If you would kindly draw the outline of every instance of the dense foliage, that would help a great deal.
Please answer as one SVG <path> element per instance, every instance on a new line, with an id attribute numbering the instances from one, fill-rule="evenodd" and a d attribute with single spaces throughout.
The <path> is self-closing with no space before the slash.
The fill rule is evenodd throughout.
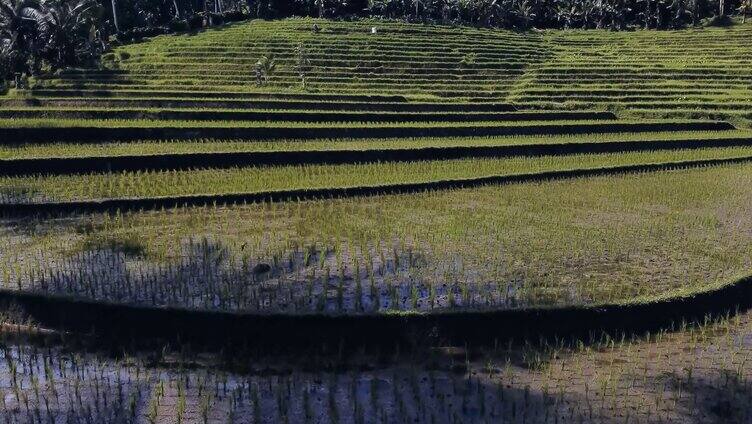
<path id="1" fill-rule="evenodd" d="M 415 22 L 428 22 L 514 29 L 545 28 L 606 28 L 616 30 L 635 28 L 666 29 L 697 25 L 702 19 L 713 17 L 719 22 L 732 13 L 746 14 L 752 0 L 280 0 L 138 0 L 126 4 L 119 0 L 0 0 L 0 79 L 9 79 L 22 74 L 33 75 L 44 69 L 51 71 L 77 65 L 90 65 L 97 61 L 109 40 L 108 34 L 117 32 L 119 41 L 127 42 L 158 34 L 186 31 L 251 18 L 273 19 L 294 16 L 312 16 L 347 19 L 361 17 L 397 19 Z"/>
<path id="2" fill-rule="evenodd" d="M 103 38 L 98 28 L 101 8 L 94 0 L 0 0 L 0 77 L 9 77 L 22 74 L 34 74 L 45 68 L 55 70 L 79 64 L 88 64 L 96 59 L 105 47 Z"/>
<path id="3" fill-rule="evenodd" d="M 205 16 L 212 16 L 222 22 L 222 15 L 230 11 L 252 18 L 274 19 L 295 16 L 309 16 L 335 18 L 380 17 L 418 22 L 450 23 L 492 27 L 524 29 L 531 28 L 599 28 L 624 29 L 631 27 L 669 29 L 698 23 L 701 19 L 743 12 L 749 7 L 750 0 L 279 0 L 141 0 L 125 5 L 112 0 L 119 20 L 118 27 L 123 30 L 139 27 L 169 27 L 179 20 L 186 24 L 198 14 L 204 16 L 203 24 L 209 23 Z"/>

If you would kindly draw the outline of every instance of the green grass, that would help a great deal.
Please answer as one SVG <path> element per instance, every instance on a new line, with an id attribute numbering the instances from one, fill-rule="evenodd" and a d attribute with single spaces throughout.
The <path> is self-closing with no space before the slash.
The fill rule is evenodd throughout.
<path id="1" fill-rule="evenodd" d="M 708 149 L 632 153 L 386 163 L 239 168 L 46 176 L 0 177 L 0 196 L 4 203 L 268 192 L 283 190 L 387 185 L 694 160 L 752 157 L 752 148 L 711 148 L 713 140 L 750 136 L 750 131 L 589 134 L 572 136 L 284 140 L 274 141 L 201 139 L 200 128 L 376 128 L 525 127 L 531 122 L 361 122 L 213 121 L 43 118 L 44 111 L 137 110 L 208 110 L 261 109 L 272 111 L 306 107 L 312 112 L 342 105 L 343 110 L 376 107 L 389 111 L 393 104 L 312 97 L 318 95 L 405 95 L 409 100 L 470 105 L 485 102 L 511 103 L 528 110 L 614 110 L 622 119 L 615 121 L 536 121 L 555 130 L 569 126 L 611 123 L 678 122 L 690 119 L 731 119 L 745 125 L 751 100 L 749 60 L 752 26 L 667 32 L 548 31 L 523 33 L 378 21 L 346 22 L 292 19 L 283 21 L 239 23 L 190 35 L 164 36 L 117 48 L 108 70 L 67 70 L 35 81 L 41 107 L 8 98 L 6 106 L 39 112 L 39 118 L 0 119 L 0 128 L 29 128 L 49 131 L 50 139 L 65 128 L 196 128 L 198 141 L 142 140 L 83 143 L 29 143 L 14 139 L 0 147 L 2 160 L 186 153 L 319 151 L 515 145 L 691 139 L 708 141 Z M 216 209 L 192 208 L 105 218 L 99 215 L 69 218 L 84 225 L 73 228 L 48 220 L 51 233 L 29 235 L 8 223 L 3 252 L 21 252 L 7 256 L 28 265 L 44 249 L 73 262 L 41 261 L 62 272 L 72 271 L 82 251 L 119 252 L 149 271 L 195 253 L 196 241 L 206 239 L 198 265 L 226 245 L 231 247 L 216 260 L 231 271 L 213 268 L 205 273 L 234 291 L 222 278 L 247 282 L 247 273 L 232 267 L 264 261 L 278 265 L 287 258 L 296 272 L 308 275 L 311 263 L 300 264 L 307 251 L 321 261 L 310 278 L 311 293 L 274 291 L 273 302 L 289 299 L 288 308 L 351 312 L 359 308 L 330 296 L 338 283 L 352 301 L 356 287 L 321 277 L 343 270 L 356 280 L 362 276 L 339 265 L 353 258 L 382 271 L 359 307 L 371 310 L 406 310 L 479 305 L 511 307 L 557 304 L 582 304 L 676 295 L 724 281 L 749 268 L 742 252 L 747 248 L 745 235 L 719 231 L 747 219 L 740 206 L 746 199 L 744 166 L 713 169 L 540 184 L 526 184 L 439 193 Z M 218 308 L 181 279 L 159 287 L 164 292 L 178 291 L 190 307 Z M 253 65 L 259 57 L 274 53 L 279 65 L 265 85 L 256 86 Z M 69 293 L 118 291 L 98 285 L 94 265 Z M 295 68 L 297 47 L 302 45 L 311 61 L 304 86 Z M 252 290 L 234 306 L 259 309 L 259 293 Z M 129 299 L 142 303 L 151 297 L 143 287 Z M 205 101 L 217 101 L 218 108 L 199 107 Z M 415 276 L 422 284 L 406 283 L 405 275 Z M 27 283 L 33 286 L 33 272 L 26 270 Z M 316 35 L 310 30 L 314 22 L 323 29 Z M 303 96 L 293 103 L 282 94 Z M 249 233 L 247 250 L 238 248 Z"/>
<path id="2" fill-rule="evenodd" d="M 37 287 L 39 276 L 59 271 L 62 275 L 84 275 L 57 289 L 66 294 L 147 304 L 169 304 L 200 308 L 258 310 L 269 312 L 428 310 L 454 307 L 507 308 L 553 305 L 585 305 L 682 294 L 720 284 L 749 270 L 752 239 L 749 233 L 752 165 L 737 165 L 712 168 L 442 191 L 417 194 L 212 208 L 182 208 L 159 212 L 80 216 L 56 220 L 26 219 L 7 229 L 0 247 L 10 253 L 0 259 L 0 276 L 7 286 Z M 238 293 L 237 288 L 250 284 L 248 270 L 258 263 L 270 263 L 276 270 L 268 289 Z M 130 245 L 138 239 L 138 257 L 131 258 L 128 268 L 133 274 L 126 285 L 122 268 L 109 266 L 120 246 Z M 333 289 L 321 291 L 322 282 L 330 281 Z M 25 267 L 17 266 L 19 258 L 30 258 Z M 173 293 L 169 299 L 149 293 Z M 206 297 L 224 300 L 206 304 Z M 254 295 L 270 301 L 260 305 Z M 50 288 L 56 278 L 45 281 Z"/>
<path id="3" fill-rule="evenodd" d="M 256 121 L 223 121 L 217 120 L 209 121 L 173 120 L 165 122 L 156 120 L 140 119 L 127 120 L 121 119 L 80 119 L 10 118 L 0 120 L 0 128 L 71 128 L 84 127 L 107 128 L 131 128 L 135 127 L 152 128 L 252 128 L 256 127 L 267 128 L 389 128 L 412 127 L 430 128 L 465 127 L 523 127 L 531 125 L 548 126 L 552 128 L 567 126 L 618 123 L 634 124 L 649 123 L 671 123 L 698 122 L 683 120 L 648 120 L 632 121 L 596 120 L 538 121 L 481 121 L 459 122 L 354 122 L 350 121 L 344 122 Z"/>
<path id="4" fill-rule="evenodd" d="M 195 153 L 264 152 L 309 151 L 392 149 L 412 149 L 450 147 L 480 147 L 597 142 L 618 142 L 623 141 L 696 139 L 705 140 L 711 145 L 714 140 L 738 137 L 752 137 L 752 132 L 743 130 L 735 131 L 702 132 L 698 131 L 680 132 L 590 134 L 580 135 L 485 137 L 445 138 L 398 138 L 362 140 L 356 139 L 290 140 L 269 141 L 225 140 L 208 139 L 195 141 L 163 140 L 152 140 L 125 142 L 93 143 L 53 143 L 39 144 L 35 143 L 0 145 L 0 158 L 5 160 L 40 158 L 109 157 L 132 155 L 184 154 Z"/>
<path id="5" fill-rule="evenodd" d="M 301 189 L 371 186 L 477 178 L 500 175 L 510 175 L 572 169 L 587 169 L 649 163 L 666 163 L 695 160 L 746 157 L 752 157 L 752 147 L 607 154 L 597 154 L 562 156 L 520 157 L 501 159 L 473 159 L 396 163 L 377 163 L 334 165 L 313 165 L 170 171 L 51 176 L 0 177 L 0 200 L 6 203 L 41 201 L 91 200 L 111 198 L 128 198 L 260 192 Z"/>
<path id="6" fill-rule="evenodd" d="M 549 144 L 687 139 L 708 141 L 705 149 L 611 154 L 218 169 L 47 176 L 0 177 L 0 203 L 191 195 L 384 185 L 721 158 L 750 158 L 744 164 L 403 194 L 226 206 L 179 207 L 165 210 L 0 218 L 0 288 L 143 306 L 292 314 L 411 314 L 420 312 L 630 304 L 698 294 L 752 273 L 752 148 L 711 148 L 715 140 L 752 135 L 748 130 L 495 137 L 284 140 L 153 140 L 65 143 L 1 140 L 0 160 L 191 153 L 320 151 Z M 266 128 L 524 126 L 526 122 L 336 123 L 55 119 L 44 111 L 139 110 L 316 110 L 368 108 L 370 100 L 341 102 L 315 94 L 401 94 L 413 101 L 476 103 L 485 100 L 536 110 L 612 110 L 627 123 L 695 119 L 729 120 L 748 127 L 752 102 L 752 25 L 680 31 L 532 31 L 523 33 L 380 21 L 344 22 L 292 19 L 235 24 L 118 47 L 107 71 L 69 70 L 36 81 L 37 91 L 0 98 L 0 107 L 38 112 L 39 119 L 2 119 L 0 128 L 29 127 L 51 134 L 81 126 L 191 128 L 257 126 Z M 25 326 L 4 325 L 22 312 L 13 307 L 0 310 L 1 408 L 9 421 L 111 421 L 116 417 L 216 421 L 262 417 L 278 422 L 318 419 L 335 422 L 365 421 L 368 415 L 389 422 L 447 421 L 528 422 L 748 422 L 752 315 L 745 313 L 723 320 L 640 336 L 593 334 L 597 341 L 493 343 L 493 349 L 454 352 L 434 348 L 443 338 L 409 337 L 430 352 L 393 367 L 383 362 L 407 360 L 383 350 L 371 363 L 361 353 L 343 356 L 342 344 L 330 359 L 316 343 L 316 354 L 287 364 L 277 354 L 269 366 L 254 356 L 224 351 L 216 358 L 179 345 L 146 354 L 75 352 L 66 332 L 62 346 L 12 345 Z M 278 69 L 261 88 L 254 82 L 253 63 L 271 52 L 279 59 Z M 296 70 L 295 48 L 302 44 L 313 63 L 304 88 Z M 589 122 L 552 121 L 552 129 Z M 194 108 L 206 99 L 222 108 Z M 293 102 L 281 94 L 313 95 Z M 272 270 L 266 274 L 253 271 L 261 263 Z M 327 373 L 310 366 L 324 361 Z"/>
<path id="7" fill-rule="evenodd" d="M 117 73 L 92 75 L 70 72 L 39 83 L 45 86 L 65 88 L 94 87 L 115 92 L 122 90 L 140 91 L 145 95 L 179 89 L 196 90 L 274 91 L 352 93 L 391 93 L 452 99 L 478 97 L 515 102 L 524 108 L 592 104 L 604 107 L 632 108 L 634 104 L 650 101 L 681 109 L 681 103 L 687 101 L 705 101 L 710 111 L 721 109 L 714 102 L 749 102 L 752 98 L 748 82 L 752 76 L 749 66 L 751 25 L 660 32 L 644 31 L 617 33 L 606 31 L 547 31 L 528 33 L 436 26 L 423 27 L 391 22 L 373 21 L 346 23 L 306 19 L 269 22 L 255 21 L 204 32 L 192 37 L 161 36 L 144 43 L 120 47 L 116 53 L 126 53 L 129 58 L 116 62 Z M 256 88 L 252 67 L 258 57 L 274 53 L 279 65 L 266 86 Z M 312 64 L 304 91 L 295 68 L 297 47 L 302 44 Z M 325 32 L 313 34 L 310 29 L 315 21 Z M 380 29 L 376 35 L 368 33 L 372 25 Z"/>

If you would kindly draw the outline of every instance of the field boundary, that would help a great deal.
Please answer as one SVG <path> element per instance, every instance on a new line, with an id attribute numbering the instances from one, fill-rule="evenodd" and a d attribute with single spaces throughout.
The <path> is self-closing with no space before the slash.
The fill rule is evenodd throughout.
<path id="1" fill-rule="evenodd" d="M 512 338 L 584 338 L 603 333 L 616 334 L 637 333 L 678 326 L 682 323 L 701 322 L 711 316 L 742 311 L 752 307 L 752 275 L 732 279 L 726 283 L 676 295 L 628 303 L 615 303 L 587 306 L 541 307 L 506 310 L 474 310 L 429 312 L 333 315 L 319 314 L 262 314 L 195 310 L 171 307 L 151 307 L 103 302 L 70 297 L 4 289 L 0 290 L 0 306 L 22 311 L 35 323 L 43 327 L 126 340 L 141 338 L 175 340 L 201 345 L 215 346 L 259 344 L 265 347 L 292 348 L 306 348 L 312 346 L 420 346 L 426 343 L 489 344 Z"/>
<path id="2" fill-rule="evenodd" d="M 72 107 L 93 106 L 117 108 L 149 108 L 194 109 L 201 108 L 281 110 L 295 110 L 299 111 L 318 110 L 322 111 L 423 112 L 513 112 L 518 110 L 515 106 L 507 103 L 440 103 L 416 102 L 387 103 L 373 102 L 286 101 L 262 99 L 256 100 L 232 99 L 207 99 L 168 97 L 161 97 L 123 98 L 117 97 L 88 99 L 71 97 L 45 98 L 28 98 L 16 99 L 0 97 L 0 106 L 13 107 Z"/>
<path id="3" fill-rule="evenodd" d="M 423 126 L 363 127 L 212 127 L 58 127 L 18 127 L 0 128 L 0 138 L 5 145 L 35 142 L 88 142 L 179 139 L 180 140 L 201 139 L 211 138 L 220 139 L 272 140 L 277 139 L 336 139 L 357 138 L 362 139 L 385 138 L 451 137 L 482 136 L 505 136 L 522 135 L 612 133 L 674 131 L 723 131 L 736 129 L 732 124 L 722 121 L 629 123 L 621 122 L 592 124 L 576 124 L 556 125 L 548 124 L 496 126 L 459 126 L 439 127 Z"/>
<path id="4" fill-rule="evenodd" d="M 324 165 L 348 164 L 374 162 L 402 162 L 477 158 L 526 156 L 526 157 L 596 153 L 607 153 L 752 146 L 752 137 L 735 137 L 708 140 L 702 139 L 651 140 L 599 142 L 575 142 L 536 144 L 515 144 L 495 146 L 466 146 L 383 149 L 362 149 L 234 152 L 187 153 L 56 158 L 0 159 L 0 176 L 15 176 L 39 174 L 48 175 L 63 175 L 106 172 L 145 171 L 210 168 L 215 169 L 255 166 Z"/>
<path id="5" fill-rule="evenodd" d="M 427 191 L 467 188 L 496 184 L 500 185 L 517 183 L 536 182 L 576 178 L 683 169 L 744 163 L 752 161 L 752 155 L 733 158 L 679 161 L 664 163 L 640 164 L 593 168 L 518 174 L 485 176 L 476 178 L 443 180 L 415 183 L 404 183 L 366 186 L 310 189 L 297 189 L 261 192 L 142 198 L 124 198 L 84 201 L 0 204 L 0 216 L 13 217 L 17 216 L 65 214 L 167 209 L 180 207 L 237 204 L 354 197 L 411 193 Z"/>
<path id="6" fill-rule="evenodd" d="M 80 89 L 58 89 L 45 88 L 29 90 L 31 95 L 42 98 L 60 96 L 73 97 L 98 97 L 102 98 L 113 97 L 137 97 L 145 95 L 167 95 L 176 97 L 220 99 L 264 99 L 275 98 L 288 100 L 364 102 L 395 103 L 406 103 L 410 100 L 405 96 L 397 94 L 387 95 L 363 94 L 365 95 L 328 93 L 315 94 L 311 93 L 293 93 L 281 91 L 277 92 L 231 91 L 215 91 L 209 90 L 191 91 L 165 90 L 153 89 L 149 91 L 139 90 L 114 90 L 96 89 L 92 90 Z"/>
<path id="7" fill-rule="evenodd" d="M 617 116 L 613 112 L 592 111 L 553 111 L 469 112 L 465 113 L 453 112 L 423 112 L 313 111 L 215 110 L 149 110 L 127 109 L 80 110 L 70 109 L 30 109 L 0 109 L 0 118 L 8 119 L 33 118 L 76 119 L 118 119 L 151 120 L 168 122 L 172 120 L 224 121 L 273 121 L 296 122 L 354 122 L 387 123 L 409 122 L 414 123 L 427 122 L 480 122 L 485 121 L 508 122 L 520 121 L 539 122 L 562 120 L 616 120 Z"/>

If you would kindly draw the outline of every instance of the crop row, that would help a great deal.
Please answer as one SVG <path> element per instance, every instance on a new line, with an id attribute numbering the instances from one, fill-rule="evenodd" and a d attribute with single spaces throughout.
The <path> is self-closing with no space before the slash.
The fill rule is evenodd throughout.
<path id="1" fill-rule="evenodd" d="M 370 92 L 374 93 L 386 91 L 392 93 L 414 93 L 418 94 L 422 91 L 426 94 L 446 93 L 444 98 L 454 93 L 454 97 L 471 96 L 486 96 L 486 91 L 496 92 L 508 89 L 510 84 L 502 81 L 466 82 L 453 83 L 449 81 L 444 82 L 408 83 L 373 83 L 365 81 L 353 82 L 311 82 L 306 80 L 305 87 L 309 90 L 317 90 L 324 88 L 329 91 L 353 92 L 358 91 L 366 93 Z M 94 95 L 101 95 L 107 91 L 110 96 L 121 90 L 140 91 L 165 90 L 184 90 L 188 87 L 193 87 L 197 91 L 229 91 L 247 88 L 257 89 L 257 85 L 251 79 L 239 83 L 227 81 L 215 82 L 211 85 L 195 80 L 182 80 L 141 83 L 112 84 L 88 83 L 84 86 L 78 83 L 58 83 L 36 84 L 35 94 L 41 96 L 57 96 L 73 94 L 77 96 L 82 87 Z M 265 88 L 270 89 L 286 88 L 291 89 L 302 89 L 301 78 L 284 81 L 269 81 L 265 82 Z"/>
<path id="2" fill-rule="evenodd" d="M 10 108 L 24 108 L 33 107 L 89 109 L 93 107 L 104 108 L 177 109 L 185 110 L 206 109 L 288 110 L 323 111 L 371 111 L 394 112 L 509 112 L 517 110 L 514 106 L 504 103 L 467 103 L 405 102 L 397 100 L 393 102 L 339 101 L 328 97 L 322 101 L 307 100 L 307 98 L 286 100 L 284 94 L 278 101 L 275 93 L 249 93 L 243 97 L 240 93 L 233 99 L 233 93 L 218 94 L 216 99 L 212 99 L 212 93 L 192 93 L 182 99 L 183 92 L 164 92 L 154 91 L 147 93 L 119 93 L 122 97 L 95 97 L 75 98 L 71 97 L 51 98 L 0 99 L 0 105 Z"/>
<path id="3" fill-rule="evenodd" d="M 298 152 L 386 150 L 391 149 L 408 150 L 438 148 L 463 148 L 513 146 L 566 145 L 578 143 L 626 143 L 630 142 L 659 143 L 665 141 L 695 143 L 702 140 L 720 145 L 751 137 L 750 132 L 745 130 L 709 132 L 696 131 L 682 132 L 616 133 L 495 137 L 440 138 L 423 137 L 415 138 L 404 137 L 380 139 L 338 139 L 257 141 L 233 139 L 199 139 L 187 141 L 163 139 L 159 140 L 136 140 L 131 142 L 69 143 L 38 143 L 0 144 L 0 159 L 12 161 L 20 159 L 40 159 L 135 156 L 141 155 L 154 156 L 174 154 L 215 153 Z"/>
<path id="4" fill-rule="evenodd" d="M 57 94 L 75 95 L 92 98 L 101 97 L 144 97 L 148 98 L 161 96 L 171 98 L 189 99 L 194 98 L 215 99 L 231 99 L 235 98 L 247 101 L 256 100 L 277 101 L 278 105 L 297 101 L 306 102 L 309 107 L 315 102 L 359 103 L 396 104 L 407 103 L 405 96 L 393 95 L 347 94 L 277 92 L 249 91 L 213 91 L 209 90 L 202 92 L 179 90 L 158 89 L 160 87 L 153 87 L 148 90 L 125 90 L 111 91 L 82 89 L 68 90 L 59 90 L 37 89 L 31 91 L 34 96 L 46 96 L 53 97 Z M 43 99 L 35 99 L 30 101 L 43 101 Z"/>
<path id="5" fill-rule="evenodd" d="M 733 125 L 719 121 L 663 121 L 623 122 L 552 121 L 541 123 L 507 122 L 497 123 L 478 122 L 464 123 L 433 123 L 429 125 L 419 125 L 408 123 L 304 123 L 264 122 L 260 123 L 246 122 L 241 126 L 231 122 L 211 121 L 170 121 L 168 126 L 158 121 L 76 120 L 12 119 L 0 122 L 0 139 L 7 144 L 17 144 L 23 142 L 48 142 L 59 141 L 82 142 L 121 141 L 152 139 L 191 139 L 214 138 L 259 140 L 266 139 L 384 138 L 401 137 L 447 137 L 539 135 L 605 133 L 676 131 L 715 131 L 734 130 Z"/>
<path id="6" fill-rule="evenodd" d="M 442 113 L 436 112 L 413 113 L 393 112 L 330 112 L 302 111 L 298 112 L 282 111 L 210 110 L 199 111 L 162 109 L 158 110 L 128 109 L 115 110 L 111 109 L 57 109 L 28 108 L 24 109 L 8 109 L 0 110 L 0 118 L 43 118 L 113 120 L 176 120 L 191 121 L 196 120 L 221 121 L 341 122 L 453 122 L 534 121 L 556 121 L 573 120 L 578 121 L 615 120 L 616 116 L 610 112 L 566 111 L 540 112 L 455 112 Z"/>
<path id="7" fill-rule="evenodd" d="M 202 168 L 218 169 L 253 166 L 281 166 L 323 164 L 339 164 L 373 162 L 396 162 L 448 160 L 466 158 L 495 158 L 521 156 L 538 156 L 627 152 L 752 146 L 752 137 L 721 137 L 710 140 L 694 135 L 690 138 L 642 139 L 631 141 L 571 141 L 555 143 L 546 142 L 535 144 L 536 139 L 520 140 L 500 140 L 483 145 L 473 138 L 465 140 L 454 146 L 438 146 L 426 140 L 420 141 L 425 147 L 396 142 L 408 148 L 388 144 L 387 148 L 379 148 L 368 143 L 351 150 L 341 149 L 348 144 L 338 141 L 328 142 L 327 148 L 319 150 L 298 149 L 306 141 L 288 142 L 287 150 L 280 149 L 276 142 L 263 146 L 272 151 L 252 151 L 259 146 L 243 146 L 249 142 L 227 143 L 239 151 L 227 152 L 176 153 L 172 148 L 179 142 L 161 143 L 164 153 L 144 154 L 142 142 L 125 148 L 132 155 L 114 155 L 109 146 L 105 147 L 107 156 L 79 156 L 88 149 L 78 146 L 66 149 L 67 157 L 51 157 L 35 159 L 0 159 L 0 175 L 11 176 L 39 174 L 49 175 L 82 174 L 100 172 L 142 171 L 153 170 L 180 170 Z M 187 147 L 200 151 L 203 146 L 214 142 L 199 142 Z M 214 150 L 221 149 L 221 145 L 209 147 Z M 35 144 L 28 151 L 39 150 Z M 314 141 L 313 145 L 324 144 Z M 336 144 L 344 145 L 337 149 Z"/>
<path id="8" fill-rule="evenodd" d="M 121 303 L 231 311 L 306 313 L 352 313 L 396 310 L 423 311 L 462 308 L 504 309 L 535 306 L 628 302 L 642 298 L 678 295 L 722 283 L 749 269 L 750 236 L 741 229 L 749 214 L 746 202 L 750 176 L 748 164 L 658 173 L 488 187 L 395 196 L 242 205 L 230 207 L 178 208 L 152 212 L 83 215 L 57 220 L 30 217 L 16 221 L 0 244 L 0 279 L 5 290 L 26 290 Z"/>
<path id="9" fill-rule="evenodd" d="M 547 156 L 532 158 L 484 159 L 345 165 L 309 165 L 278 167 L 191 170 L 187 171 L 156 171 L 54 176 L 1 177 L 0 182 L 0 212 L 4 215 L 20 215 L 44 212 L 56 213 L 167 208 L 183 205 L 188 206 L 299 199 L 363 196 L 476 186 L 616 174 L 631 172 L 644 172 L 746 162 L 752 157 L 749 148 L 718 148 L 711 149 L 561 156 Z"/>
<path id="10" fill-rule="evenodd" d="M 189 80 L 194 79 L 204 81 L 208 84 L 219 81 L 230 81 L 247 82 L 252 79 L 255 83 L 255 71 L 249 70 L 226 71 L 217 73 L 212 70 L 199 71 L 189 70 L 174 70 L 169 74 L 157 79 L 153 73 L 132 71 L 127 74 L 118 73 L 96 74 L 92 75 L 84 74 L 52 76 L 45 78 L 39 78 L 37 82 L 45 82 L 49 80 L 54 82 L 61 81 L 69 83 L 79 83 L 84 80 L 93 83 L 113 82 L 132 83 L 163 83 L 173 80 Z M 316 82 L 327 82 L 368 81 L 376 83 L 401 82 L 407 83 L 411 82 L 422 83 L 442 80 L 455 79 L 459 82 L 484 82 L 498 80 L 503 77 L 503 73 L 480 73 L 476 74 L 454 73 L 427 74 L 415 75 L 374 73 L 361 73 L 354 75 L 350 72 L 328 72 L 324 74 L 314 74 L 307 76 L 307 81 Z M 267 77 L 269 82 L 301 80 L 298 73 L 280 70 Z M 747 80 L 739 78 L 739 83 L 747 84 Z"/>

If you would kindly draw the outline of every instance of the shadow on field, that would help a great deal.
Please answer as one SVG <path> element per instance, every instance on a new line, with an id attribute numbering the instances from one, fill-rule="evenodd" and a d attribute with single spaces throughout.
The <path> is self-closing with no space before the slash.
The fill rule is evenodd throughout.
<path id="1" fill-rule="evenodd" d="M 683 393 L 681 407 L 691 412 L 692 422 L 699 424 L 711 423 L 738 424 L 749 423 L 752 418 L 752 388 L 739 372 L 728 369 L 709 370 L 713 375 L 703 375 L 693 378 L 674 373 L 668 375 L 670 384 L 668 389 L 675 395 Z M 664 385 L 655 380 L 655 390 L 664 390 Z M 697 372 L 703 372 L 699 368 Z"/>
<path id="2" fill-rule="evenodd" d="M 617 339 L 624 335 L 674 328 L 680 323 L 702 322 L 711 317 L 748 310 L 752 304 L 752 277 L 743 277 L 724 286 L 689 296 L 663 299 L 654 302 L 580 307 L 522 308 L 518 309 L 439 311 L 423 313 L 406 312 L 344 313 L 323 309 L 319 312 L 299 308 L 300 313 L 267 311 L 239 312 L 244 306 L 268 298 L 252 297 L 232 290 L 266 290 L 263 279 L 248 278 L 248 271 L 228 262 L 226 248 L 215 242 L 191 244 L 179 261 L 156 268 L 143 259 L 137 240 L 116 243 L 100 240 L 59 267 L 60 272 L 32 274 L 33 284 L 19 292 L 13 285 L 0 291 L 0 301 L 22 312 L 26 319 L 42 327 L 72 334 L 92 334 L 104 346 L 129 345 L 136 342 L 147 345 L 189 345 L 198 350 L 282 353 L 289 352 L 375 352 L 418 351 L 426 347 L 447 346 L 485 347 L 502 345 L 508 340 L 595 340 L 605 332 Z M 228 307 L 238 300 L 239 308 Z M 242 277 L 243 284 L 234 284 Z"/>

